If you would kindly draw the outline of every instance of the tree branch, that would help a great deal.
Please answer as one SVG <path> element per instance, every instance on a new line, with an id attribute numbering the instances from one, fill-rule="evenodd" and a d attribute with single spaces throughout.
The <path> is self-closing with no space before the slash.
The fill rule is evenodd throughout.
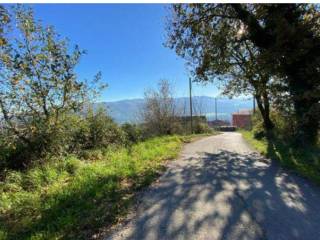
<path id="1" fill-rule="evenodd" d="M 231 6 L 234 10 L 236 13 L 238 17 L 249 29 L 249 36 L 251 41 L 255 43 L 258 47 L 263 48 L 265 49 L 269 47 L 272 41 L 272 37 L 268 34 L 267 34 L 265 30 L 259 23 L 256 17 L 251 13 L 247 10 L 243 8 L 244 7 L 240 4 L 231 4 Z"/>

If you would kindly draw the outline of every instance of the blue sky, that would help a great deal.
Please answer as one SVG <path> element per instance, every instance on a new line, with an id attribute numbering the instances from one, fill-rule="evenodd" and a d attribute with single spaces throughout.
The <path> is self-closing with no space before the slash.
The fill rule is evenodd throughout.
<path id="1" fill-rule="evenodd" d="M 45 24 L 53 25 L 62 36 L 70 38 L 71 44 L 77 44 L 88 52 L 82 59 L 77 69 L 80 78 L 91 78 L 100 70 L 103 75 L 103 81 L 107 82 L 109 86 L 104 92 L 100 101 L 111 101 L 134 98 L 141 98 L 146 88 L 155 87 L 159 79 L 167 79 L 172 82 L 177 96 L 188 96 L 188 74 L 184 60 L 177 56 L 174 51 L 163 46 L 165 39 L 165 19 L 168 14 L 167 6 L 158 4 L 76 4 L 38 4 L 33 6 L 36 18 L 41 20 Z M 203 86 L 194 86 L 194 95 L 201 95 L 214 96 L 218 94 L 216 88 L 212 85 Z"/>

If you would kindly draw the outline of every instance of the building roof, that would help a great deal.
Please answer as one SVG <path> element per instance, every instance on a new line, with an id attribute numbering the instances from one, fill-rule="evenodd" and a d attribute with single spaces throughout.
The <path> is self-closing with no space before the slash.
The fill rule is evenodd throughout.
<path id="1" fill-rule="evenodd" d="M 239 110 L 239 111 L 232 114 L 233 115 L 251 115 L 252 113 L 253 112 L 249 109 L 243 109 Z"/>

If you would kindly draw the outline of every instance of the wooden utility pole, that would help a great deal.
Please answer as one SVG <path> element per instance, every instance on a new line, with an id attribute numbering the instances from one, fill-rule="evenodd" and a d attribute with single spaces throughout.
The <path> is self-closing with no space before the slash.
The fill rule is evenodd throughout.
<path id="1" fill-rule="evenodd" d="M 192 112 L 192 86 L 191 79 L 189 76 L 189 94 L 190 110 L 190 120 L 191 134 L 193 133 L 193 121 L 192 117 L 193 119 Z"/>
<path id="2" fill-rule="evenodd" d="M 217 120 L 217 99 L 215 96 L 215 120 Z"/>

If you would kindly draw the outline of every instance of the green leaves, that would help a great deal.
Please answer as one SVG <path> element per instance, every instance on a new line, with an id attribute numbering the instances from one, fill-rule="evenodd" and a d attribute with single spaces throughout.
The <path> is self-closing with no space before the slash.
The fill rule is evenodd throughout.
<path id="1" fill-rule="evenodd" d="M 104 88 L 104 84 L 100 84 L 101 76 L 101 72 L 91 81 L 83 81 L 78 78 L 75 69 L 80 59 L 85 52 L 76 45 L 72 48 L 70 47 L 67 39 L 63 39 L 51 26 L 44 26 L 38 21 L 34 19 L 34 15 L 32 9 L 19 4 L 11 9 L 5 9 L 12 20 L 9 25 L 2 25 L 8 44 L 0 48 L 0 65 L 3 67 L 0 75 L 0 93 L 1 113 L 6 116 L 2 125 L 6 130 L 16 136 L 15 144 L 22 144 L 28 149 L 36 155 L 45 153 L 51 149 L 57 149 L 56 147 L 50 148 L 49 143 L 53 143 L 50 139 L 54 138 L 60 130 L 65 115 L 80 111 L 85 103 L 94 99 Z M 6 19 L 0 17 L 0 21 L 4 22 Z M 34 147 L 28 146 L 31 144 L 36 146 Z"/>
<path id="2" fill-rule="evenodd" d="M 223 92 L 231 96 L 243 94 L 253 93 L 259 101 L 263 98 L 267 109 L 270 102 L 278 102 L 277 107 L 290 109 L 294 107 L 294 112 L 297 122 L 297 132 L 304 132 L 299 138 L 304 139 L 309 142 L 315 142 L 319 123 L 320 113 L 311 109 L 319 109 L 320 63 L 320 20 L 319 7 L 309 4 L 177 4 L 172 7 L 172 14 L 168 24 L 168 39 L 167 46 L 175 50 L 177 54 L 188 61 L 195 79 L 202 81 L 222 82 Z"/>

